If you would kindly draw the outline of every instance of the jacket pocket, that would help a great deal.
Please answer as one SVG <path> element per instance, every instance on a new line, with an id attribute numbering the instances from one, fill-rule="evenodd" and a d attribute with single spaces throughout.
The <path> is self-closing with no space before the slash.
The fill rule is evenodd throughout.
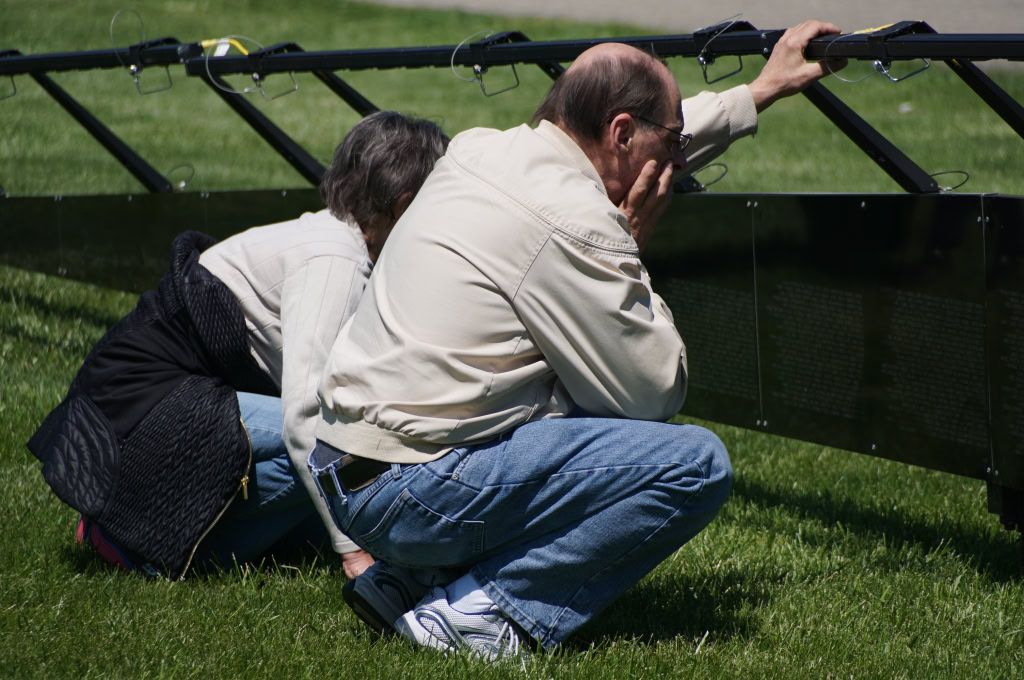
<path id="1" fill-rule="evenodd" d="M 378 524 L 369 532 L 357 538 L 357 542 L 371 553 L 396 563 L 443 567 L 454 566 L 471 562 L 483 551 L 485 535 L 485 523 L 481 521 L 452 519 L 434 511 L 417 499 L 409 490 L 405 489 L 392 503 Z"/>

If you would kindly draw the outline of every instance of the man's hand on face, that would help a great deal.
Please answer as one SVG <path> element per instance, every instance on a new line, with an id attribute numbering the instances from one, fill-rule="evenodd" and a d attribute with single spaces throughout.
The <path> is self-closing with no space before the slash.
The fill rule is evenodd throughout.
<path id="1" fill-rule="evenodd" d="M 671 184 L 673 168 L 671 161 L 659 166 L 655 160 L 648 160 L 636 180 L 621 203 L 618 207 L 627 217 L 631 233 L 642 253 L 654 231 L 658 220 L 672 202 Z"/>
<path id="2" fill-rule="evenodd" d="M 846 65 L 846 59 L 834 59 L 827 62 L 808 62 L 804 57 L 804 50 L 810 40 L 825 35 L 839 33 L 841 29 L 830 23 L 810 20 L 788 29 L 777 42 L 767 62 L 759 75 L 749 86 L 756 108 L 759 113 L 777 100 L 800 92 L 810 85 L 826 75 L 839 70 Z"/>

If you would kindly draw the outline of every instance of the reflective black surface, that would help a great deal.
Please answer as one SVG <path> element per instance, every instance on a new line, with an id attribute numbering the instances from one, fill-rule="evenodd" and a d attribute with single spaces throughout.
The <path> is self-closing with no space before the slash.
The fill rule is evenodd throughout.
<path id="1" fill-rule="evenodd" d="M 698 195 L 678 196 L 643 256 L 656 289 L 669 305 L 689 351 L 689 390 L 684 414 L 880 456 L 989 481 L 995 489 L 1024 491 L 1024 198 L 969 195 Z M 166 269 L 170 240 L 182 230 L 196 229 L 221 238 L 250 227 L 290 219 L 321 206 L 315 189 L 197 194 L 0 199 L 1 263 L 135 291 L 151 288 Z"/>
<path id="2" fill-rule="evenodd" d="M 643 256 L 655 289 L 670 307 L 678 329 L 686 344 L 689 370 L 687 399 L 682 410 L 685 414 L 750 428 L 760 427 L 762 416 L 758 378 L 751 211 L 746 197 L 705 195 L 677 197 Z"/>
<path id="3" fill-rule="evenodd" d="M 251 227 L 295 218 L 303 212 L 322 208 L 316 189 L 210 193 L 153 194 L 48 198 L 0 198 L 0 233 L 4 246 L 0 252 L 0 263 L 111 287 L 141 292 L 154 286 L 168 267 L 171 239 L 184 230 L 198 230 L 220 239 Z"/>
<path id="4" fill-rule="evenodd" d="M 968 196 L 940 196 L 928 201 L 899 196 L 820 196 L 816 197 L 764 197 L 755 211 L 759 329 L 765 417 L 769 431 L 975 477 L 983 477 L 988 456 L 986 373 L 984 359 L 984 260 L 979 198 Z"/>
<path id="5" fill-rule="evenodd" d="M 1024 366 L 1015 368 L 1006 348 L 1020 343 L 1008 337 L 997 354 L 986 357 L 985 227 L 981 196 L 815 195 L 703 196 L 678 197 L 645 255 L 656 289 L 666 298 L 688 347 L 691 386 L 684 413 L 983 479 L 990 464 L 989 370 L 1002 372 L 1004 381 L 1017 380 L 999 398 L 1001 408 L 1017 408 L 1004 396 L 1019 388 Z M 1019 443 L 1024 424 L 1013 412 L 1003 419 L 1004 438 Z M 1022 199 L 998 199 L 1019 212 Z"/>

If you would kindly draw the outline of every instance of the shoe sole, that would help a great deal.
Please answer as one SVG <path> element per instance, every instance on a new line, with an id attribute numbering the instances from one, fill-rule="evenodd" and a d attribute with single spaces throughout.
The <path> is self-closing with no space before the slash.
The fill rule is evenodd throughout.
<path id="1" fill-rule="evenodd" d="M 360 619 L 368 625 L 379 635 L 383 637 L 394 636 L 396 632 L 392 624 L 383 619 L 369 601 L 359 594 L 355 587 L 355 580 L 351 579 L 343 587 L 342 592 L 345 602 L 356 614 Z"/>

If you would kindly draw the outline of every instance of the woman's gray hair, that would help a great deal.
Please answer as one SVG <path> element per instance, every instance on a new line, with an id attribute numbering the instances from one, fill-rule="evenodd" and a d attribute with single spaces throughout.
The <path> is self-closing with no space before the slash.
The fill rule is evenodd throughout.
<path id="1" fill-rule="evenodd" d="M 396 201 L 405 193 L 416 194 L 440 157 L 445 153 L 450 138 L 432 121 L 409 117 L 395 111 L 380 111 L 367 116 L 352 128 L 335 151 L 333 159 L 320 184 L 320 197 L 337 219 L 353 218 L 364 232 L 381 228 L 394 222 Z"/>

